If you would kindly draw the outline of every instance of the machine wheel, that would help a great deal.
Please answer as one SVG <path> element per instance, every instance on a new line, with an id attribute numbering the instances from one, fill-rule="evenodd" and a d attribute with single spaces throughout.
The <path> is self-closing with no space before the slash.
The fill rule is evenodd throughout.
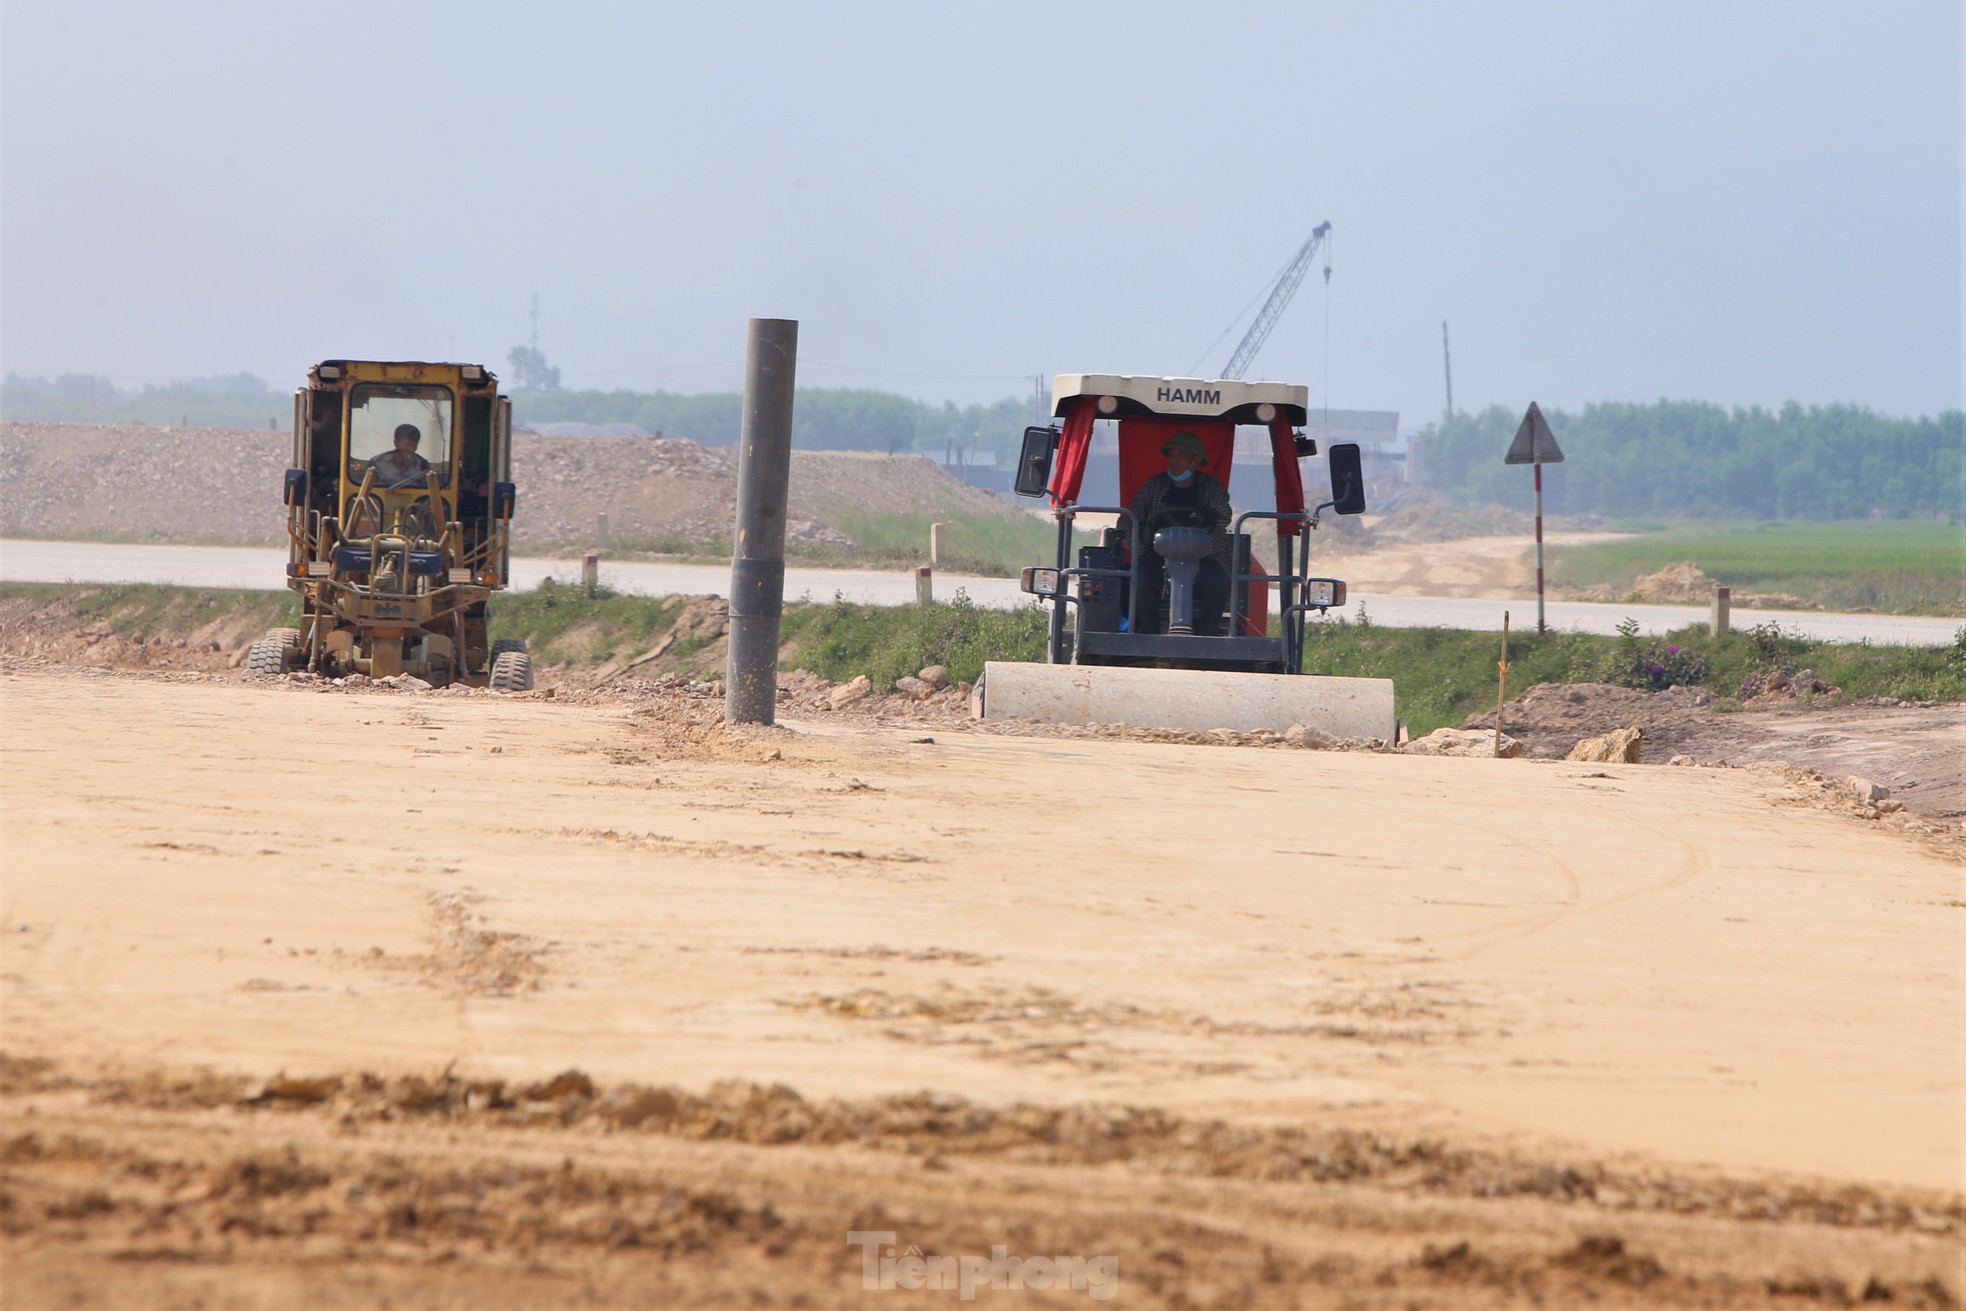
<path id="1" fill-rule="evenodd" d="M 266 636 L 256 641 L 250 646 L 245 663 L 246 674 L 250 677 L 278 677 L 286 672 L 290 652 L 294 649 L 276 637 Z"/>
<path id="2" fill-rule="evenodd" d="M 491 665 L 489 684 L 493 690 L 505 692 L 519 692 L 531 690 L 534 685 L 529 653 L 522 649 L 508 649 L 497 654 Z"/>
<path id="3" fill-rule="evenodd" d="M 499 656 L 509 651 L 514 651 L 523 653 L 528 651 L 526 642 L 522 639 L 510 638 L 501 638 L 493 642 L 489 650 L 488 662 L 495 665 Z"/>
<path id="4" fill-rule="evenodd" d="M 289 650 L 298 648 L 301 644 L 301 634 L 298 628 L 285 627 L 268 629 L 261 640 L 279 643 Z"/>

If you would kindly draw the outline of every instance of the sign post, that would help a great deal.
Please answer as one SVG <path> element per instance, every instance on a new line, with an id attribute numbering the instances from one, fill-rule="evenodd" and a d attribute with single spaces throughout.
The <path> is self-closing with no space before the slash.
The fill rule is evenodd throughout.
<path id="1" fill-rule="evenodd" d="M 1538 634 L 1545 634 L 1545 571 L 1542 499 L 1543 495 L 1542 464 L 1563 462 L 1564 456 L 1539 406 L 1533 400 L 1504 459 L 1507 464 L 1531 464 L 1533 468 L 1537 570 Z"/>

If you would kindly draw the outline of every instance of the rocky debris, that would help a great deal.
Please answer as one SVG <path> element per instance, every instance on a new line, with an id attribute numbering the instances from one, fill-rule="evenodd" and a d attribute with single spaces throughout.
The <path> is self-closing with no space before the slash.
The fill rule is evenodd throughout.
<path id="1" fill-rule="evenodd" d="M 1860 804 L 1873 805 L 1890 798 L 1890 789 L 1869 779 L 1852 776 L 1847 781 L 1847 786 Z"/>
<path id="2" fill-rule="evenodd" d="M 1840 688 L 1817 677 L 1813 670 L 1805 669 L 1792 673 L 1776 670 L 1750 676 L 1740 689 L 1740 699 L 1745 702 L 1760 703 L 1787 701 L 1824 696 L 1840 696 L 1842 692 Z"/>
<path id="3" fill-rule="evenodd" d="M 1517 758 L 1523 754 L 1522 744 L 1506 733 L 1500 734 L 1499 747 L 1496 733 L 1492 729 L 1485 731 L 1443 727 L 1395 749 L 1406 754 L 1477 758 Z"/>
<path id="4" fill-rule="evenodd" d="M 847 683 L 834 687 L 828 695 L 828 701 L 832 708 L 837 710 L 862 700 L 871 694 L 872 688 L 871 680 L 865 675 L 861 675 Z"/>
<path id="5" fill-rule="evenodd" d="M 894 687 L 897 693 L 917 700 L 925 699 L 936 690 L 919 678 L 911 676 L 904 676 L 896 680 Z"/>
<path id="6" fill-rule="evenodd" d="M 1641 727 L 1633 726 L 1616 730 L 1608 734 L 1579 741 L 1565 757 L 1566 761 L 1585 763 L 1640 763 L 1645 730 Z"/>
<path id="7" fill-rule="evenodd" d="M 1332 735 L 1299 722 L 1288 727 L 1282 735 L 1282 741 L 1289 746 L 1304 749 L 1328 749 L 1336 744 L 1337 740 Z"/>
<path id="8" fill-rule="evenodd" d="M 1705 688 L 1676 685 L 1655 693 L 1605 684 L 1534 684 L 1502 709 L 1502 728 L 1521 742 L 1526 758 L 1563 759 L 1582 738 L 1604 734 L 1616 728 L 1637 725 L 1645 729 L 1648 748 L 1656 755 L 1687 751 L 1692 726 L 1712 723 L 1713 694 Z M 1492 710 L 1466 718 L 1462 727 L 1494 729 L 1496 715 Z"/>
<path id="9" fill-rule="evenodd" d="M 947 689 L 951 682 L 949 674 L 945 666 L 938 664 L 926 666 L 919 671 L 917 677 L 935 691 L 939 692 Z"/>
<path id="10" fill-rule="evenodd" d="M 286 541 L 278 487 L 291 456 L 291 434 L 284 430 L 146 427 L 142 424 L 0 423 L 0 536 L 277 545 Z M 684 438 L 552 438 L 520 430 L 514 434 L 513 459 L 520 505 L 513 524 L 515 550 L 526 553 L 584 550 L 598 546 L 597 514 L 608 514 L 611 550 L 728 552 L 735 508 L 736 448 L 712 447 Z M 854 513 L 930 516 L 956 511 L 1013 518 L 1022 513 L 1016 506 L 960 482 L 923 455 L 798 451 L 793 456 L 789 499 L 804 517 L 787 520 L 786 540 L 793 547 L 851 550 L 856 544 L 838 523 Z"/>

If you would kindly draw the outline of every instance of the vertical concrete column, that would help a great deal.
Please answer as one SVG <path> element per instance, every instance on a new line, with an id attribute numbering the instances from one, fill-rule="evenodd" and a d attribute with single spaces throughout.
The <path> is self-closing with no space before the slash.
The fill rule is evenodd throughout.
<path id="1" fill-rule="evenodd" d="M 784 555 L 798 324 L 794 320 L 750 319 L 739 445 L 739 464 L 729 616 L 729 643 L 726 676 L 726 717 L 730 722 L 775 723 L 776 675 L 784 589 Z"/>
<path id="2" fill-rule="evenodd" d="M 582 555 L 582 584 L 587 597 L 594 597 L 598 589 L 598 577 L 599 553 L 589 552 Z"/>
<path id="3" fill-rule="evenodd" d="M 606 512 L 601 512 L 597 515 L 596 536 L 597 546 L 604 551 L 611 550 L 611 535 L 609 518 Z"/>
<path id="4" fill-rule="evenodd" d="M 933 522 L 930 526 L 929 561 L 930 566 L 942 565 L 945 548 L 945 524 Z"/>
<path id="5" fill-rule="evenodd" d="M 1726 635 L 1729 631 L 1731 604 L 1731 586 L 1716 586 L 1712 597 L 1710 631 L 1712 636 L 1718 638 Z"/>
<path id="6" fill-rule="evenodd" d="M 925 606 L 933 603 L 933 571 L 931 566 L 918 566 L 915 571 L 917 603 Z"/>

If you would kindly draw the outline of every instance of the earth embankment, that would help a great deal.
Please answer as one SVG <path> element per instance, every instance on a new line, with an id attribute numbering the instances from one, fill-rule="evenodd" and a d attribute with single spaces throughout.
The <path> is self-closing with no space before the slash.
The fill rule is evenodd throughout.
<path id="1" fill-rule="evenodd" d="M 12 422 L 0 424 L 0 537 L 265 545 L 285 542 L 278 486 L 291 457 L 291 435 L 280 431 Z M 513 462 L 523 511 L 514 520 L 515 548 L 525 553 L 579 550 L 597 546 L 599 514 L 607 514 L 612 547 L 630 550 L 727 551 L 734 511 L 737 462 L 734 448 L 708 447 L 684 438 L 551 438 L 522 430 L 514 433 Z M 787 541 L 795 545 L 850 547 L 855 543 L 839 522 L 854 514 L 931 516 L 954 512 L 1014 518 L 1018 508 L 958 481 L 923 455 L 795 451 Z"/>

